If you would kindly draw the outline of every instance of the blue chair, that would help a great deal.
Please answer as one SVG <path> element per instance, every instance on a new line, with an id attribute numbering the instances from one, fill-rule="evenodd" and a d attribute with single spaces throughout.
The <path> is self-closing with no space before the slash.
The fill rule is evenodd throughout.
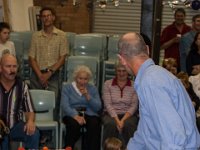
<path id="1" fill-rule="evenodd" d="M 96 57 L 100 60 L 102 56 L 103 50 L 103 42 L 101 37 L 97 36 L 88 35 L 84 35 L 78 34 L 80 35 L 75 35 L 74 44 L 73 52 L 75 56 L 91 56 Z"/>
<path id="2" fill-rule="evenodd" d="M 102 41 L 102 46 L 103 50 L 101 54 L 101 58 L 104 60 L 108 59 L 107 58 L 107 49 L 108 35 L 107 34 L 99 33 L 86 33 L 84 34 L 80 34 L 83 36 L 89 36 L 100 37 Z"/>
<path id="3" fill-rule="evenodd" d="M 43 90 L 37 89 L 31 89 L 30 92 L 33 103 L 35 110 L 35 122 L 37 127 L 41 130 L 50 130 L 54 131 L 55 138 L 54 143 L 55 141 L 55 149 L 59 148 L 58 147 L 58 122 L 53 120 L 53 111 L 55 107 L 55 93 L 52 91 Z"/>
<path id="4" fill-rule="evenodd" d="M 65 63 L 64 80 L 68 82 L 72 82 L 73 81 L 72 74 L 73 73 L 75 68 L 79 65 L 85 65 L 89 67 L 91 71 L 93 76 L 92 77 L 91 81 L 89 82 L 97 86 L 98 89 L 99 87 L 99 66 L 98 59 L 94 57 L 86 56 L 70 56 Z"/>
<path id="5" fill-rule="evenodd" d="M 70 50 L 69 55 L 73 55 L 74 39 L 76 34 L 77 33 L 71 32 L 66 32 L 66 35 L 69 47 L 69 52 Z"/>
<path id="6" fill-rule="evenodd" d="M 22 77 L 24 80 L 24 71 L 23 73 L 24 69 L 24 65 L 23 56 L 24 44 L 22 40 L 20 39 L 14 39 L 12 40 L 15 46 L 16 55 L 17 61 L 18 59 L 19 68 L 18 72 L 20 77 Z"/>
<path id="7" fill-rule="evenodd" d="M 120 38 L 120 36 L 116 35 L 112 36 L 111 35 L 108 39 L 108 60 L 113 60 L 111 61 L 115 60 L 114 61 L 117 59 L 117 55 L 119 51 L 118 48 L 118 42 Z"/>

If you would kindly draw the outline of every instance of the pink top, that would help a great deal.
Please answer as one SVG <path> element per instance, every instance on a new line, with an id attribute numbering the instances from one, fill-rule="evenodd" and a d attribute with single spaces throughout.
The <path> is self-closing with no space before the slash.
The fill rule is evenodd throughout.
<path id="1" fill-rule="evenodd" d="M 120 88 L 117 83 L 117 79 L 115 77 L 114 79 L 108 80 L 104 83 L 103 91 L 103 95 L 104 107 L 105 105 L 104 111 L 108 113 L 111 117 L 115 117 L 119 114 L 124 114 L 127 112 L 128 112 L 132 115 L 137 111 L 138 105 L 138 98 L 136 93 L 133 87 L 132 88 L 132 83 L 130 79 L 129 78 L 126 84 L 123 88 Z"/>

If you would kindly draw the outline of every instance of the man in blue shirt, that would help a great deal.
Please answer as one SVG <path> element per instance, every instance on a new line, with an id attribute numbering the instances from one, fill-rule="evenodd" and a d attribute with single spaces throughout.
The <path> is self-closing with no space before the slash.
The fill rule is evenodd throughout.
<path id="1" fill-rule="evenodd" d="M 122 64 L 125 65 L 128 72 L 133 74 L 136 76 L 135 83 L 135 89 L 138 95 L 139 101 L 139 112 L 140 118 L 137 130 L 134 135 L 129 141 L 127 148 L 129 150 L 189 150 L 197 150 L 200 145 L 200 136 L 198 130 L 196 126 L 196 120 L 194 108 L 190 99 L 184 87 L 180 81 L 172 74 L 165 69 L 160 66 L 155 65 L 152 59 L 149 58 L 148 53 L 148 47 L 140 35 L 136 33 L 128 33 L 123 35 L 119 41 L 119 49 L 120 51 L 119 58 Z"/>
<path id="2" fill-rule="evenodd" d="M 200 14 L 196 14 L 198 15 L 193 16 L 192 21 L 192 30 L 189 32 L 188 32 L 181 37 L 179 45 L 180 59 L 180 63 L 181 71 L 182 71 L 186 72 L 186 58 L 190 50 L 191 45 L 194 40 L 194 36 L 195 38 L 196 33 L 200 31 Z"/>

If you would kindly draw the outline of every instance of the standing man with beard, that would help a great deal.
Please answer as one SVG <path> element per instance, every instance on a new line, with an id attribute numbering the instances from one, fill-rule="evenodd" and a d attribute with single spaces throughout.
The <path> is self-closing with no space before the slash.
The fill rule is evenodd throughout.
<path id="1" fill-rule="evenodd" d="M 0 117 L 10 129 L 10 134 L 4 137 L 4 138 L 0 146 L 0 149 L 5 150 L 9 150 L 9 141 L 15 141 L 15 140 L 24 142 L 25 146 L 25 148 L 30 149 L 38 149 L 39 143 L 39 132 L 36 128 L 34 121 L 35 115 L 34 113 L 32 101 L 28 90 L 28 86 L 21 80 L 17 77 L 16 78 L 17 70 L 17 61 L 15 57 L 13 55 L 9 54 L 4 54 L 1 59 L 0 70 Z M 23 115 L 25 115 L 26 122 L 23 121 Z"/>
<path id="2" fill-rule="evenodd" d="M 142 37 L 137 33 L 132 33 L 124 34 L 119 41 L 119 50 L 120 52 L 118 56 L 121 62 L 126 68 L 128 72 L 136 75 L 134 87 L 138 95 L 139 101 L 139 116 L 140 118 L 137 130 L 134 135 L 129 141 L 128 146 L 127 145 L 128 150 L 179 150 L 197 150 L 200 145 L 200 136 L 196 124 L 196 120 L 195 111 L 189 96 L 186 91 L 180 80 L 179 80 L 172 74 L 165 69 L 160 66 L 155 65 L 152 59 L 149 58 L 148 51 L 148 47 L 145 43 Z"/>

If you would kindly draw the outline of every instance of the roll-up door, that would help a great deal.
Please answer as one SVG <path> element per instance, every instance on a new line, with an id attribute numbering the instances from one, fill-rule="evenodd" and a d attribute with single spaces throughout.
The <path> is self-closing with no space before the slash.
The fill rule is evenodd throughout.
<path id="1" fill-rule="evenodd" d="M 95 2 L 94 5 L 94 15 L 93 28 L 93 32 L 99 33 L 114 34 L 121 34 L 132 31 L 140 32 L 141 9 L 141 0 L 134 0 L 132 3 L 124 0 L 123 1 L 119 1 L 119 6 L 114 6 L 113 2 L 107 2 L 106 8 L 103 9 L 99 7 L 99 2 Z"/>

